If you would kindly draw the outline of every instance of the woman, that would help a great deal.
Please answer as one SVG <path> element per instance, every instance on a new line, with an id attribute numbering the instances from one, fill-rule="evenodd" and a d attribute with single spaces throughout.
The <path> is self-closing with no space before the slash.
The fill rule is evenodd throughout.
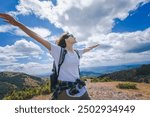
<path id="1" fill-rule="evenodd" d="M 79 70 L 78 68 L 79 64 L 79 60 L 78 56 L 73 47 L 73 46 L 76 42 L 76 40 L 74 36 L 68 33 L 64 33 L 57 42 L 57 45 L 51 43 L 45 40 L 39 36 L 39 35 L 32 31 L 21 23 L 16 20 L 11 16 L 7 14 L 1 14 L 0 12 L 0 18 L 1 18 L 5 19 L 3 20 L 13 25 L 18 27 L 27 34 L 34 39 L 40 43 L 47 48 L 50 52 L 55 61 L 56 68 L 58 71 L 58 65 L 61 48 L 64 48 L 67 52 L 63 63 L 60 68 L 59 72 L 58 81 L 59 81 L 58 84 L 59 87 L 57 87 L 59 90 L 62 85 L 62 84 L 66 84 L 69 86 L 63 90 L 58 91 L 54 91 L 56 92 L 54 93 L 58 95 L 53 98 L 60 100 L 90 100 L 90 98 L 87 92 L 87 90 L 84 82 L 80 80 L 79 74 Z M 78 53 L 80 57 L 81 57 L 83 53 L 87 52 L 94 48 L 98 46 L 100 44 L 98 44 L 87 48 L 86 48 L 82 50 L 78 50 Z"/>

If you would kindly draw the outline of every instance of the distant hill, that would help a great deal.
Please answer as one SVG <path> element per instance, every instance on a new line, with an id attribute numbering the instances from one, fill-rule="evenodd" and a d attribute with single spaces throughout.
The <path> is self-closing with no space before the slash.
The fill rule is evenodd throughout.
<path id="1" fill-rule="evenodd" d="M 80 74 L 81 77 L 88 77 L 86 76 L 91 77 L 96 77 L 103 74 L 98 73 L 85 71 L 81 71 Z"/>
<path id="2" fill-rule="evenodd" d="M 37 87 L 41 85 L 45 82 L 44 80 L 38 77 L 32 76 L 24 73 L 14 72 L 0 72 L 0 99 L 3 99 L 1 98 L 5 96 L 5 95 L 10 93 L 14 91 L 15 90 L 24 90 L 22 89 Z"/>
<path id="3" fill-rule="evenodd" d="M 135 63 L 133 64 L 121 65 L 109 66 L 105 66 L 91 67 L 81 67 L 80 69 L 81 73 L 81 77 L 87 76 L 90 77 L 97 77 L 103 74 L 106 74 L 118 71 L 131 69 L 133 68 L 137 68 L 141 66 L 143 64 L 141 63 Z M 42 74 L 36 76 L 38 77 L 45 78 L 49 78 L 51 73 L 51 70 L 49 73 L 46 73 Z"/>
<path id="4" fill-rule="evenodd" d="M 148 65 L 143 65 L 137 68 L 130 69 L 128 70 L 124 70 L 111 73 L 102 75 L 97 78 L 102 78 L 107 77 L 113 80 L 120 81 L 128 81 L 139 82 L 143 82 L 150 83 L 150 64 L 146 64 Z"/>
<path id="5" fill-rule="evenodd" d="M 85 77 L 83 76 L 87 77 L 85 76 L 92 77 L 97 77 L 105 74 L 112 73 L 117 71 L 126 70 L 134 68 L 137 68 L 141 66 L 141 64 L 134 64 L 136 65 L 132 64 L 134 65 L 125 65 L 111 66 L 103 66 L 95 67 L 81 68 L 81 77 Z"/>
<path id="6" fill-rule="evenodd" d="M 81 68 L 81 71 L 88 72 L 92 72 L 101 74 L 105 74 L 114 72 L 124 70 L 132 69 L 133 68 L 137 68 L 141 66 L 141 64 L 133 64 L 129 65 L 124 65 L 110 66 L 103 66 L 95 67 Z"/>

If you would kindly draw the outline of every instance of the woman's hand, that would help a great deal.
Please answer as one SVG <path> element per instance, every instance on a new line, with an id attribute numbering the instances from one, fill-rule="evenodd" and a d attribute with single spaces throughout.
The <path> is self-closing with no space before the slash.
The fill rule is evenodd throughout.
<path id="1" fill-rule="evenodd" d="M 15 26 L 18 26 L 19 24 L 19 23 L 16 19 L 11 16 L 12 15 L 0 13 L 0 18 L 3 18 L 5 22 L 7 22 Z"/>
<path id="2" fill-rule="evenodd" d="M 92 49 L 100 45 L 101 44 L 97 44 L 93 46 L 91 46 Z"/>
<path id="3" fill-rule="evenodd" d="M 95 45 L 84 49 L 84 53 L 89 51 L 93 49 L 94 48 L 95 48 L 101 44 L 97 44 Z"/>
<path id="4" fill-rule="evenodd" d="M 15 21 L 15 17 L 14 19 L 11 15 L 0 13 L 0 18 L 3 18 L 5 22 L 7 22 L 13 25 L 18 27 L 28 35 L 40 43 L 48 49 L 50 50 L 51 48 L 51 46 L 49 42 L 45 40 L 36 33 L 31 30 L 27 27 L 16 20 Z"/>

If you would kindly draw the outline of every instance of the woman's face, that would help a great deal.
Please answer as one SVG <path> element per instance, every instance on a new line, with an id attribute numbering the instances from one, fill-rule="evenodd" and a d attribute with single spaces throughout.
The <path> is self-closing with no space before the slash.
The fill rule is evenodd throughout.
<path id="1" fill-rule="evenodd" d="M 74 36 L 70 36 L 70 37 L 66 39 L 66 42 L 72 44 L 77 43 L 76 38 Z"/>

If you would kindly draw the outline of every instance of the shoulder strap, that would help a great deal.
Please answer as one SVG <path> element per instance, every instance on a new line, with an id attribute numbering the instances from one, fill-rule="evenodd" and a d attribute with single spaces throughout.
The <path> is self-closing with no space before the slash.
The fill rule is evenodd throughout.
<path id="1" fill-rule="evenodd" d="M 79 51 L 78 50 L 74 50 L 78 56 L 79 60 L 80 58 Z"/>
<path id="2" fill-rule="evenodd" d="M 61 50 L 59 59 L 58 68 L 58 72 L 56 69 L 55 61 L 53 64 L 53 69 L 52 72 L 54 69 L 57 74 L 57 79 L 59 75 L 60 68 L 64 61 L 66 53 L 67 53 L 67 50 L 65 48 L 61 48 Z M 77 54 L 79 59 L 80 59 L 79 51 L 77 50 L 75 50 L 76 54 Z M 79 73 L 80 75 L 80 71 L 79 69 Z"/>
<path id="3" fill-rule="evenodd" d="M 78 50 L 74 50 L 78 56 L 79 60 L 80 58 L 79 51 Z M 78 67 L 79 75 L 81 75 L 81 74 L 79 66 Z"/>
<path id="4" fill-rule="evenodd" d="M 60 68 L 63 62 L 64 62 L 65 56 L 67 52 L 66 49 L 62 48 L 61 47 L 60 57 L 59 58 L 58 67 L 57 76 L 59 76 L 59 74 Z"/>
<path id="5" fill-rule="evenodd" d="M 50 81 L 51 85 L 50 83 L 50 88 L 52 92 L 54 91 L 58 82 L 58 79 L 60 68 L 65 58 L 65 56 L 67 52 L 64 48 L 61 48 L 61 50 L 58 64 L 58 71 L 56 68 L 55 60 L 53 63 L 53 67 L 52 71 L 53 73 L 50 77 Z"/>
<path id="6" fill-rule="evenodd" d="M 59 58 L 58 67 L 58 72 L 56 69 L 56 65 L 54 60 L 53 65 L 52 73 L 53 72 L 55 72 L 57 75 L 58 77 L 59 75 L 60 68 L 65 58 L 65 56 L 67 52 L 64 48 L 61 48 L 61 50 Z"/>

